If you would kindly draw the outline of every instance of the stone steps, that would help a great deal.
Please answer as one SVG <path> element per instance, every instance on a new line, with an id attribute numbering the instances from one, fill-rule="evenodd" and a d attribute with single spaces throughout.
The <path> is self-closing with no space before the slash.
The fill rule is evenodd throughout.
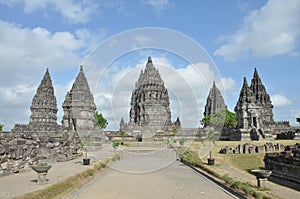
<path id="1" fill-rule="evenodd" d="M 166 142 L 131 142 L 127 144 L 130 145 L 126 148 L 159 148 L 166 147 Z"/>

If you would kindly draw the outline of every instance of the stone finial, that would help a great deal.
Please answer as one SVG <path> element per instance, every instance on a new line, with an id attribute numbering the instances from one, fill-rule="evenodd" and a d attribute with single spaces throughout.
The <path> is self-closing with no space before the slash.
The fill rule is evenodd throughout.
<path id="1" fill-rule="evenodd" d="M 247 78 L 245 76 L 243 79 L 243 87 L 248 86 L 246 87 L 250 87 L 248 85 Z"/>
<path id="2" fill-rule="evenodd" d="M 150 55 L 148 58 L 148 63 L 152 63 L 152 59 Z"/>
<path id="3" fill-rule="evenodd" d="M 83 67 L 84 66 L 80 65 L 80 72 L 83 72 Z"/>

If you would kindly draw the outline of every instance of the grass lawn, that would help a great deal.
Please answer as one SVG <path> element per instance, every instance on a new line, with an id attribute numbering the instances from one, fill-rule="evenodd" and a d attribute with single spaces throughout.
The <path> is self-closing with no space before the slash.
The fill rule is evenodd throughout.
<path id="1" fill-rule="evenodd" d="M 231 164 L 228 166 L 232 166 L 243 171 L 251 172 L 250 171 L 250 170 L 255 169 L 259 169 L 264 168 L 264 161 L 263 163 L 264 154 L 262 153 L 259 153 L 255 154 L 229 154 L 225 155 L 228 163 Z"/>
<path id="2" fill-rule="evenodd" d="M 255 169 L 263 168 L 264 164 L 263 160 L 265 153 L 245 154 L 219 154 L 220 149 L 226 147 L 224 146 L 235 147 L 240 144 L 242 145 L 246 143 L 252 144 L 258 146 L 262 145 L 268 142 L 272 142 L 273 144 L 280 143 L 284 145 L 284 146 L 291 145 L 298 143 L 300 143 L 300 140 L 274 140 L 272 141 L 218 141 L 215 145 L 211 146 L 208 144 L 204 144 L 201 142 L 192 142 L 187 145 L 187 150 L 198 152 L 200 159 L 205 163 L 208 156 L 209 150 L 212 150 L 212 155 L 216 160 L 217 164 L 227 164 L 227 165 L 235 168 L 245 172 L 249 172 L 250 170 Z"/>

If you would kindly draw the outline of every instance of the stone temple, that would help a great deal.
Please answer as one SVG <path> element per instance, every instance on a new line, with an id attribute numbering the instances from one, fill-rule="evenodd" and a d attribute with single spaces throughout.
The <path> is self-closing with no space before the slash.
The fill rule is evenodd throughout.
<path id="1" fill-rule="evenodd" d="M 205 117 L 212 114 L 216 114 L 218 112 L 226 109 L 227 108 L 224 101 L 223 97 L 220 91 L 217 87 L 214 80 L 212 88 L 210 89 L 209 94 L 206 101 L 204 116 Z M 205 124 L 204 126 L 206 126 Z"/>
<path id="2" fill-rule="evenodd" d="M 255 69 L 252 81 L 250 87 L 245 76 L 244 81 L 240 93 L 238 101 L 236 105 L 235 110 L 237 117 L 237 127 L 239 130 L 242 138 L 250 138 L 255 140 L 260 139 L 264 139 L 271 136 L 271 133 L 275 133 L 278 128 L 289 128 L 289 122 L 275 122 L 273 116 L 273 106 L 270 97 L 265 88 L 258 73 L 256 67 Z"/>
<path id="3" fill-rule="evenodd" d="M 40 133 L 38 134 L 44 133 L 49 134 L 61 131 L 61 127 L 57 123 L 57 110 L 58 112 L 56 98 L 54 94 L 54 89 L 52 85 L 52 81 L 48 69 L 47 69 L 41 82 L 37 89 L 37 91 L 33 98 L 32 103 L 30 108 L 31 112 L 30 121 L 28 125 L 22 125 L 18 124 L 14 126 L 13 132 L 19 133 Z"/>
<path id="4" fill-rule="evenodd" d="M 90 130 L 94 129 L 95 120 L 94 115 L 96 110 L 96 106 L 94 102 L 94 98 L 90 90 L 85 74 L 84 74 L 82 66 L 80 66 L 80 70 L 70 91 L 66 95 L 65 100 L 62 105 L 64 113 L 63 120 L 63 124 L 65 129 L 70 130 Z"/>
<path id="5" fill-rule="evenodd" d="M 170 105 L 168 93 L 168 90 L 165 88 L 164 83 L 158 70 L 154 66 L 151 57 L 148 57 L 148 61 L 146 65 L 146 69 L 141 71 L 140 75 L 131 96 L 130 110 L 129 115 L 130 120 L 127 125 L 122 118 L 120 125 L 120 129 L 129 132 L 139 131 L 144 133 L 149 132 L 154 133 L 172 128 Z"/>
<path id="6" fill-rule="evenodd" d="M 48 68 L 43 77 L 35 95 L 34 96 L 30 107 L 31 113 L 29 124 L 16 124 L 12 130 L 12 132 L 6 133 L 1 136 L 0 143 L 0 165 L 7 165 L 6 163 L 11 162 L 12 167 L 1 167 L 4 171 L 4 175 L 14 172 L 18 172 L 23 169 L 29 168 L 29 166 L 45 159 L 53 161 L 66 161 L 75 157 L 80 147 L 80 141 L 76 133 L 77 132 L 63 131 L 62 126 L 57 124 L 57 103 L 50 75 Z"/>

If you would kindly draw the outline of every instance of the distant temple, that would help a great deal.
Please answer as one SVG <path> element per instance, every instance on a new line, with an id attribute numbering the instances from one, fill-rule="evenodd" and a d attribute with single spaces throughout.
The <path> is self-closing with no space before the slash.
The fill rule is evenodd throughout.
<path id="1" fill-rule="evenodd" d="M 247 80 L 244 76 L 244 82 L 240 94 L 239 99 L 235 108 L 235 113 L 236 111 L 238 121 L 237 127 L 243 129 L 260 128 L 264 128 L 264 123 L 269 122 L 274 122 L 272 108 L 273 110 L 273 106 L 270 97 L 266 90 L 264 85 L 263 85 L 261 80 L 256 69 L 255 68 L 254 75 L 249 88 Z"/>
<path id="2" fill-rule="evenodd" d="M 206 101 L 204 116 L 205 117 L 209 115 L 215 114 L 220 111 L 225 110 L 226 110 L 227 107 L 226 106 L 222 95 L 220 91 L 217 87 L 214 80 L 212 88 L 210 89 L 209 94 Z M 206 124 L 203 125 L 206 126 Z"/>
<path id="3" fill-rule="evenodd" d="M 120 129 L 123 130 L 133 132 L 133 131 L 154 132 L 171 129 L 173 125 L 171 121 L 171 113 L 169 105 L 170 105 L 169 99 L 168 92 L 164 85 L 163 81 L 158 70 L 154 66 L 151 57 L 148 57 L 148 61 L 146 65 L 146 69 L 141 71 L 139 78 L 135 85 L 135 88 L 132 93 L 130 106 L 130 110 L 129 114 L 130 120 L 128 124 L 124 123 L 123 117 L 120 123 Z M 179 117 L 176 124 L 176 126 L 180 125 Z"/>
<path id="4" fill-rule="evenodd" d="M 54 90 L 49 72 L 49 70 L 47 69 L 40 84 L 37 89 L 37 91 L 33 98 L 30 109 L 31 111 L 30 121 L 28 125 L 16 124 L 12 132 L 19 133 L 23 133 L 27 134 L 38 133 L 38 134 L 45 133 L 51 134 L 52 133 L 60 132 L 62 127 L 57 124 L 57 110 L 58 112 L 56 98 L 54 94 Z"/>
<path id="5" fill-rule="evenodd" d="M 96 106 L 94 102 L 94 98 L 91 92 L 88 84 L 87 79 L 84 74 L 82 66 L 80 66 L 80 70 L 70 91 L 66 95 L 65 100 L 62 105 L 64 113 L 63 120 L 63 125 L 65 129 L 70 130 L 90 130 L 94 129 L 95 120 L 94 115 L 96 110 Z"/>
<path id="6" fill-rule="evenodd" d="M 237 127 L 240 132 L 241 139 L 249 139 L 256 140 L 270 138 L 275 132 L 278 128 L 282 128 L 289 129 L 289 122 L 274 122 L 273 113 L 273 106 L 269 95 L 259 76 L 256 67 L 255 69 L 252 81 L 250 87 L 245 76 L 243 84 L 238 101 L 234 110 L 235 110 L 237 117 Z"/>

